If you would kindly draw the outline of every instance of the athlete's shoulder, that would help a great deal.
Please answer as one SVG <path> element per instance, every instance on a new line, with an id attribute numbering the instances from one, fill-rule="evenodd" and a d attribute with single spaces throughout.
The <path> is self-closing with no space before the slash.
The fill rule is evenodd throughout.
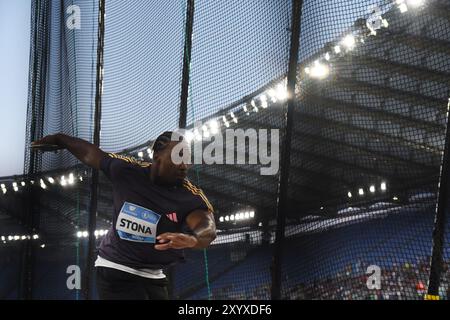
<path id="1" fill-rule="evenodd" d="M 199 196 L 205 204 L 208 209 L 210 212 L 214 212 L 213 206 L 211 204 L 204 193 L 202 189 L 196 186 L 189 181 L 189 179 L 185 178 L 183 182 L 183 187 L 191 193 L 196 196 Z"/>
<path id="2" fill-rule="evenodd" d="M 146 161 L 142 161 L 130 156 L 120 155 L 122 154 L 110 153 L 106 153 L 106 156 L 111 157 L 109 158 L 120 160 L 118 161 L 123 161 L 123 163 L 142 167 L 147 168 L 151 166 L 151 163 Z"/>

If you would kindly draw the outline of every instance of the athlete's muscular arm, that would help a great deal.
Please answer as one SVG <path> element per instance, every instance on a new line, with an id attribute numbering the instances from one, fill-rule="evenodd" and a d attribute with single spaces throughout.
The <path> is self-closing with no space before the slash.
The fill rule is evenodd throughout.
<path id="1" fill-rule="evenodd" d="M 39 140 L 32 143 L 33 144 L 53 144 L 57 145 L 62 149 L 66 149 L 70 152 L 77 158 L 86 165 L 96 169 L 100 169 L 100 163 L 105 153 L 100 149 L 96 146 L 84 140 L 63 134 L 57 134 L 53 135 L 49 135 Z"/>
<path id="2" fill-rule="evenodd" d="M 186 219 L 186 223 L 195 235 L 190 235 L 182 233 L 165 233 L 158 236 L 156 240 L 159 240 L 160 244 L 155 245 L 155 249 L 161 250 L 174 249 L 194 248 L 199 249 L 206 248 L 216 237 L 216 228 L 213 214 L 204 210 L 196 210 L 189 214 Z"/>

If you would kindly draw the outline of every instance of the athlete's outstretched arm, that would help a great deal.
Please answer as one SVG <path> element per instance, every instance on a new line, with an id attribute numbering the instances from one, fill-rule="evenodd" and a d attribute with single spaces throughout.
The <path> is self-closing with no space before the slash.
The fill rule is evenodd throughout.
<path id="1" fill-rule="evenodd" d="M 192 212 L 187 216 L 186 221 L 187 226 L 191 229 L 194 234 L 194 236 L 182 233 L 164 233 L 158 236 L 156 240 L 159 240 L 160 244 L 155 245 L 155 249 L 161 250 L 174 249 L 195 248 L 199 249 L 206 248 L 216 237 L 216 227 L 213 214 L 205 210 L 197 210 Z"/>
<path id="2" fill-rule="evenodd" d="M 65 134 L 57 133 L 59 134 L 49 135 L 37 141 L 31 143 L 34 144 L 51 144 L 58 145 L 62 149 L 66 149 L 70 152 L 77 158 L 86 165 L 96 169 L 100 169 L 100 163 L 105 154 L 101 149 L 94 145 L 84 140 L 66 135 Z"/>

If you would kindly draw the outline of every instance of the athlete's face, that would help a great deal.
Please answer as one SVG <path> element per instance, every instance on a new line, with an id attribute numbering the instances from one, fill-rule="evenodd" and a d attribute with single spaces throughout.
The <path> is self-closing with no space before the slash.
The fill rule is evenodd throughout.
<path id="1" fill-rule="evenodd" d="M 179 153 L 180 156 L 186 158 L 190 157 L 186 143 L 187 142 L 180 142 L 172 141 L 162 150 L 154 154 L 154 162 L 152 166 L 152 171 L 155 170 L 155 181 L 160 184 L 171 185 L 181 184 L 186 177 L 189 166 L 184 162 L 179 164 L 175 164 L 172 160 L 172 154 L 173 148 L 179 144 L 184 144 L 178 146 L 177 150 L 181 150 Z M 183 145 L 186 148 L 182 148 Z M 184 154 L 187 152 L 189 154 Z"/>

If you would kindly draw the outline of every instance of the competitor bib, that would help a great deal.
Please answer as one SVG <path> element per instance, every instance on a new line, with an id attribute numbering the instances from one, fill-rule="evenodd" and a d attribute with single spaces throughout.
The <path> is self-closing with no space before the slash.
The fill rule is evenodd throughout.
<path id="1" fill-rule="evenodd" d="M 120 238 L 124 240 L 145 243 L 155 243 L 157 225 L 161 216 L 151 210 L 128 202 L 124 202 L 119 214 L 116 224 L 116 229 Z"/>

